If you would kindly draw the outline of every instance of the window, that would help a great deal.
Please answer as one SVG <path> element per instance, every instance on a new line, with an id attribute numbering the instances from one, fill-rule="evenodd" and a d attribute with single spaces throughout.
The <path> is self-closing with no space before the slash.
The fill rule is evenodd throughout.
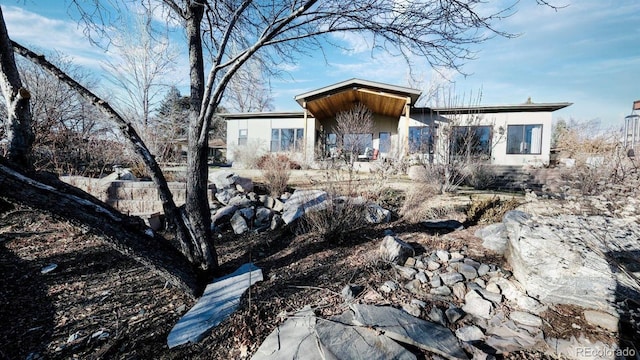
<path id="1" fill-rule="evenodd" d="M 239 132 L 238 141 L 238 145 L 241 146 L 247 145 L 248 134 L 248 130 L 246 129 L 240 129 Z"/>
<path id="2" fill-rule="evenodd" d="M 412 153 L 433 153 L 433 137 L 432 128 L 425 126 L 419 127 L 409 127 L 409 151 Z"/>
<path id="3" fill-rule="evenodd" d="M 327 156 L 333 157 L 335 157 L 338 155 L 337 146 L 338 146 L 337 141 L 337 134 L 333 133 L 330 133 L 326 135 L 326 137 L 325 141 L 326 147 L 325 149 Z"/>
<path id="4" fill-rule="evenodd" d="M 389 132 L 380 132 L 379 135 L 379 152 L 384 153 L 388 153 L 390 150 L 391 145 L 390 140 L 391 133 Z"/>
<path id="5" fill-rule="evenodd" d="M 360 154 L 364 154 L 366 148 L 373 149 L 373 135 L 369 133 L 370 134 L 345 134 L 343 137 L 344 147 L 345 151 Z"/>
<path id="6" fill-rule="evenodd" d="M 507 154 L 541 154 L 542 136 L 542 124 L 536 125 L 509 125 L 507 128 Z"/>
<path id="7" fill-rule="evenodd" d="M 463 156 L 468 157 L 476 157 L 491 156 L 491 136 L 492 138 L 491 126 L 456 126 L 452 128 L 451 141 L 451 155 L 455 157 Z"/>
<path id="8" fill-rule="evenodd" d="M 304 129 L 271 129 L 271 152 L 282 152 L 301 151 L 304 141 Z"/>

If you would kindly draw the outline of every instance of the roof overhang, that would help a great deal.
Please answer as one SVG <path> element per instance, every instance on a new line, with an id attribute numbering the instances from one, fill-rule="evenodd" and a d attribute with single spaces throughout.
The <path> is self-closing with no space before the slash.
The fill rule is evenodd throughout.
<path id="1" fill-rule="evenodd" d="M 219 113 L 216 115 L 226 120 L 253 119 L 276 118 L 300 118 L 304 117 L 304 111 L 298 111 L 296 112 L 260 112 L 238 113 Z"/>
<path id="2" fill-rule="evenodd" d="M 335 117 L 338 112 L 349 110 L 357 103 L 361 103 L 368 107 L 373 113 L 394 117 L 400 117 L 403 113 L 406 105 L 414 104 L 422 92 L 416 89 L 357 79 L 352 79 L 295 96 L 294 99 L 304 108 L 316 118 L 322 119 Z"/>
<path id="3" fill-rule="evenodd" d="M 463 107 L 430 108 L 429 111 L 442 115 L 452 115 L 494 113 L 517 112 L 551 112 L 562 109 L 573 104 L 569 102 L 560 102 L 558 103 L 530 103 L 510 105 L 471 106 Z"/>

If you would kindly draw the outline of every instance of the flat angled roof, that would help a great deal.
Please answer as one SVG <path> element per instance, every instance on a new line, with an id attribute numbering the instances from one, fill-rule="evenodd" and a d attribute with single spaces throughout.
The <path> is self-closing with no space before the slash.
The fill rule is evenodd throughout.
<path id="1" fill-rule="evenodd" d="M 304 117 L 304 111 L 296 111 L 294 112 L 259 112 L 237 113 L 220 113 L 216 115 L 226 119 L 239 119 L 262 118 L 299 118 Z"/>
<path id="2" fill-rule="evenodd" d="M 414 108 L 414 110 L 419 110 L 421 109 L 434 112 L 445 115 L 471 113 L 489 113 L 512 112 L 551 112 L 565 108 L 573 104 L 569 102 L 558 102 L 556 103 L 530 103 L 506 105 L 469 106 L 454 107 L 422 108 Z"/>
<path id="3" fill-rule="evenodd" d="M 304 102 L 315 98 L 330 95 L 354 87 L 362 87 L 370 89 L 374 89 L 383 92 L 387 92 L 393 94 L 402 94 L 400 95 L 411 97 L 412 103 L 416 102 L 421 93 L 421 91 L 417 89 L 383 83 L 354 78 L 330 85 L 314 90 L 295 96 L 294 98 L 302 107 Z"/>

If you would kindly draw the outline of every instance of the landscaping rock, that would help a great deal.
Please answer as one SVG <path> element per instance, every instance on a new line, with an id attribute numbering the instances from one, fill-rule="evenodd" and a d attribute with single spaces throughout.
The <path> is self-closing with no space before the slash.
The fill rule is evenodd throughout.
<path id="1" fill-rule="evenodd" d="M 240 177 L 236 174 L 228 171 L 219 171 L 214 173 L 209 176 L 209 181 L 214 183 L 218 192 L 224 189 L 232 188 L 236 181 Z"/>
<path id="2" fill-rule="evenodd" d="M 460 346 L 456 338 L 448 328 L 415 317 L 401 310 L 386 306 L 378 306 L 359 304 L 354 304 L 350 306 L 354 313 L 354 322 L 361 326 L 371 327 L 382 332 L 387 336 L 397 341 L 416 346 L 420 348 L 451 359 L 468 359 L 465 353 Z"/>
<path id="3" fill-rule="evenodd" d="M 393 236 L 387 235 L 389 236 L 385 236 L 380 245 L 380 257 L 384 260 L 396 264 L 404 264 L 409 256 L 411 256 L 414 254 L 414 250 L 412 246 Z"/>
<path id="4" fill-rule="evenodd" d="M 365 219 L 368 223 L 373 224 L 387 223 L 387 222 L 391 221 L 391 212 L 388 210 L 383 208 L 377 204 L 368 204 L 365 209 Z"/>
<path id="5" fill-rule="evenodd" d="M 526 312 L 518 311 L 512 311 L 508 316 L 515 322 L 526 326 L 535 327 L 542 327 L 542 319 L 535 315 Z"/>
<path id="6" fill-rule="evenodd" d="M 223 190 L 218 190 L 218 192 L 216 192 L 215 196 L 218 201 L 224 205 L 228 205 L 231 199 L 238 195 L 238 192 L 234 189 L 221 189 Z"/>
<path id="7" fill-rule="evenodd" d="M 484 339 L 485 335 L 480 328 L 474 325 L 465 326 L 460 328 L 456 330 L 455 335 L 462 341 L 469 342 L 478 341 Z"/>
<path id="8" fill-rule="evenodd" d="M 383 284 L 380 288 L 380 291 L 387 293 L 390 293 L 397 290 L 398 289 L 398 285 L 393 281 L 389 280 L 384 283 Z"/>
<path id="9" fill-rule="evenodd" d="M 474 235 L 479 238 L 483 240 L 482 246 L 488 249 L 496 252 L 500 254 L 504 254 L 508 240 L 507 232 L 506 227 L 503 223 L 499 223 L 493 224 L 477 230 Z"/>
<path id="10" fill-rule="evenodd" d="M 465 312 L 461 309 L 457 307 L 453 306 L 450 306 L 445 312 L 445 314 L 450 324 L 454 324 L 455 323 L 465 315 Z"/>
<path id="11" fill-rule="evenodd" d="M 449 273 L 443 273 L 439 275 L 441 279 L 444 284 L 450 286 L 456 283 L 464 281 L 464 279 L 463 275 L 457 272 L 451 272 Z"/>
<path id="12" fill-rule="evenodd" d="M 233 206 L 226 206 L 217 210 L 213 216 L 212 217 L 212 224 L 214 225 L 218 225 L 225 222 L 229 221 L 233 215 L 238 209 L 237 207 Z"/>
<path id="13" fill-rule="evenodd" d="M 463 300 L 467 292 L 466 286 L 463 282 L 459 282 L 454 284 L 451 288 L 452 288 L 453 295 L 457 298 L 461 300 Z"/>
<path id="14" fill-rule="evenodd" d="M 242 215 L 240 211 L 236 211 L 230 221 L 230 223 L 232 227 L 235 234 L 242 234 L 249 230 L 247 223 L 245 219 Z"/>
<path id="15" fill-rule="evenodd" d="M 328 195 L 325 191 L 317 190 L 296 190 L 286 202 L 285 202 L 283 207 L 282 218 L 285 224 L 289 224 L 291 223 L 305 214 L 312 211 L 318 211 L 327 209 L 331 205 L 328 199 Z"/>
<path id="16" fill-rule="evenodd" d="M 444 286 L 441 286 L 433 288 L 430 289 L 430 294 L 434 295 L 443 296 L 448 296 L 452 294 L 451 290 L 448 286 L 442 285 Z"/>
<path id="17" fill-rule="evenodd" d="M 505 255 L 512 267 L 514 276 L 526 289 L 527 293 L 543 302 L 575 305 L 591 309 L 603 309 L 611 314 L 616 311 L 613 305 L 616 297 L 617 283 L 629 283 L 624 273 L 614 274 L 610 265 L 603 255 L 615 248 L 623 248 L 627 251 L 640 247 L 637 241 L 630 241 L 630 234 L 640 234 L 640 226 L 632 222 L 598 216 L 582 217 L 571 215 L 564 215 L 552 218 L 531 217 L 523 212 L 507 212 L 503 221 L 509 234 L 509 240 Z M 606 244 L 607 241 L 616 243 Z"/>
<path id="18" fill-rule="evenodd" d="M 435 254 L 439 260 L 443 263 L 444 263 L 448 262 L 450 258 L 450 254 L 448 251 L 444 250 L 437 250 L 435 253 Z"/>
<path id="19" fill-rule="evenodd" d="M 466 313 L 482 318 L 487 319 L 491 319 L 493 309 L 493 305 L 490 301 L 486 300 L 479 294 L 475 290 L 471 290 L 466 294 L 465 299 L 465 303 L 462 308 Z"/>
<path id="20" fill-rule="evenodd" d="M 254 185 L 251 179 L 237 176 L 234 181 L 236 189 L 241 192 L 246 193 L 252 192 L 254 188 Z"/>
<path id="21" fill-rule="evenodd" d="M 396 268 L 401 276 L 406 279 L 410 280 L 414 278 L 418 271 L 415 269 L 410 267 L 402 266 L 396 266 Z"/>
<path id="22" fill-rule="evenodd" d="M 464 277 L 467 281 L 475 279 L 478 275 L 476 268 L 475 268 L 471 265 L 470 265 L 463 263 L 458 268 L 458 272 L 464 276 Z"/>
<path id="23" fill-rule="evenodd" d="M 341 292 L 342 298 L 346 301 L 350 301 L 354 299 L 363 291 L 364 287 L 360 285 L 349 284 L 344 287 Z"/>
<path id="24" fill-rule="evenodd" d="M 259 228 L 260 227 L 269 226 L 271 223 L 271 217 L 273 213 L 272 210 L 269 209 L 265 207 L 260 207 L 256 209 L 256 210 L 254 222 L 254 226 Z"/>
<path id="25" fill-rule="evenodd" d="M 447 320 L 444 312 L 439 308 L 434 306 L 429 313 L 429 319 L 434 322 L 443 326 L 447 326 Z"/>
<path id="26" fill-rule="evenodd" d="M 238 268 L 235 272 L 217 279 L 206 287 L 204 293 L 197 302 L 177 323 L 170 332 L 167 338 L 167 344 L 169 348 L 191 342 L 196 342 L 203 338 L 211 329 L 219 324 L 238 308 L 243 293 L 253 284 L 263 280 L 262 270 L 249 262 Z"/>
<path id="27" fill-rule="evenodd" d="M 608 331 L 613 332 L 618 332 L 619 326 L 619 318 L 611 314 L 599 311 L 587 310 L 583 312 L 585 320 L 591 324 L 602 328 Z"/>

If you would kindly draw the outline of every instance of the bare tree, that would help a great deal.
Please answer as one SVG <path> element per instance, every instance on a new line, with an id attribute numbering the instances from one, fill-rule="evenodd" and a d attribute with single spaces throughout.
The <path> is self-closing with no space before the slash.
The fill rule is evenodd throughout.
<path id="1" fill-rule="evenodd" d="M 22 86 L 21 79 L 15 61 L 13 49 L 11 44 L 2 12 L 0 8 L 0 84 L 6 105 L 6 111 L 7 119 L 5 120 L 4 135 L 6 137 L 7 147 L 5 151 L 5 156 L 8 160 L 26 168 L 30 169 L 32 165 L 31 154 L 31 149 L 34 139 L 34 135 L 31 126 L 32 117 L 30 109 L 29 100 L 31 96 L 30 92 Z"/>
<path id="2" fill-rule="evenodd" d="M 85 89 L 74 87 L 83 93 L 115 122 L 135 146 L 137 153 L 141 156 L 157 184 L 166 206 L 167 215 L 184 233 L 179 237 L 183 253 L 203 270 L 211 270 L 217 266 L 217 256 L 210 242 L 210 213 L 206 194 L 208 169 L 207 158 L 208 133 L 229 84 L 247 62 L 256 58 L 275 69 L 278 64 L 295 61 L 296 54 L 325 46 L 330 34 L 342 32 L 356 33 L 370 38 L 373 45 L 372 54 L 382 51 L 392 52 L 409 61 L 415 55 L 424 59 L 424 64 L 460 69 L 464 61 L 473 57 L 469 46 L 483 41 L 496 34 L 511 36 L 495 29 L 493 23 L 513 11 L 511 7 L 486 15 L 479 8 L 483 2 L 479 0 L 410 1 L 392 2 L 373 0 L 351 1 L 288 0 L 277 2 L 238 0 L 197 1 L 193 0 L 161 0 L 168 10 L 166 15 L 184 25 L 189 54 L 190 97 L 189 138 L 187 180 L 186 217 L 175 211 L 164 177 L 147 148 L 129 123 L 108 104 Z M 88 2 L 73 1 L 88 19 L 102 10 L 101 1 Z M 134 2 L 125 0 L 109 2 L 120 5 L 123 10 Z M 209 72 L 205 77 L 205 63 L 210 64 Z M 35 61 L 44 60 L 36 56 L 27 56 Z M 144 4 L 157 3 L 150 0 L 144 0 Z"/>
<path id="3" fill-rule="evenodd" d="M 166 82 L 167 75 L 174 71 L 178 53 L 170 43 L 167 34 L 158 33 L 152 25 L 152 17 L 156 5 L 142 11 L 135 10 L 132 16 L 132 25 L 119 27 L 121 29 L 116 37 L 112 39 L 111 48 L 115 50 L 115 57 L 104 61 L 104 67 L 110 75 L 108 79 L 123 93 L 116 95 L 118 102 L 122 107 L 121 111 L 131 117 L 130 121 L 141 125 L 140 130 L 148 128 L 151 115 L 158 103 L 161 97 L 172 84 Z"/>
<path id="4" fill-rule="evenodd" d="M 332 130 L 336 135 L 338 150 L 344 156 L 346 161 L 352 166 L 357 159 L 358 155 L 365 155 L 365 151 L 368 146 L 372 150 L 371 144 L 373 129 L 373 115 L 370 109 L 360 102 L 348 110 L 340 112 L 336 114 L 336 125 Z"/>
<path id="5" fill-rule="evenodd" d="M 228 110 L 242 113 L 255 111 L 260 112 L 273 110 L 273 99 L 271 95 L 271 89 L 268 82 L 263 79 L 265 72 L 258 63 L 253 62 L 247 64 L 246 68 L 241 68 L 229 83 L 227 88 L 224 102 Z"/>

